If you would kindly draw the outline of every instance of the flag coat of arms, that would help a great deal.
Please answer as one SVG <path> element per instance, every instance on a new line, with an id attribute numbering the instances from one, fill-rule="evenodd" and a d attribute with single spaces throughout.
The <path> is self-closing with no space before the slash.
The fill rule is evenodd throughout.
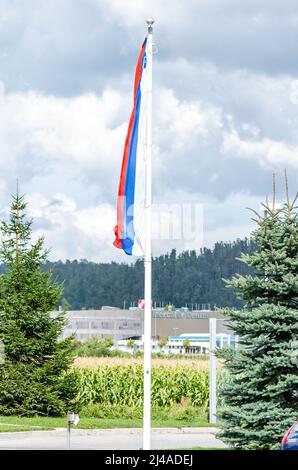
<path id="1" fill-rule="evenodd" d="M 143 256 L 145 252 L 145 211 L 146 177 L 146 146 L 147 114 L 147 55 L 146 51 L 147 41 L 147 37 L 142 46 L 135 73 L 134 90 L 134 104 L 129 123 L 124 149 L 120 179 L 118 194 L 117 213 L 117 225 L 114 230 L 116 238 L 113 245 L 122 250 L 129 255 Z"/>

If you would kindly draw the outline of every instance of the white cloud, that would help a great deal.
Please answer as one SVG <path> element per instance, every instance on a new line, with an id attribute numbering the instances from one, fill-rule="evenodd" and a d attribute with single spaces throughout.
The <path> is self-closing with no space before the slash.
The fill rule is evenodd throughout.
<path id="1" fill-rule="evenodd" d="M 254 159 L 262 166 L 268 169 L 280 168 L 283 164 L 286 167 L 298 168 L 298 145 L 290 145 L 285 142 L 272 140 L 268 138 L 264 138 L 258 141 L 254 140 L 245 140 L 240 138 L 238 133 L 234 130 L 233 132 L 224 132 L 223 137 L 222 153 L 231 155 L 246 159 Z"/>
<path id="2" fill-rule="evenodd" d="M 204 238 L 208 240 L 207 246 L 213 246 L 216 242 L 221 241 L 232 242 L 237 239 L 244 239 L 245 237 L 249 237 L 254 227 L 250 224 L 239 225 L 230 225 L 223 230 L 221 227 L 215 228 L 212 230 L 208 230 Z"/>
<path id="3" fill-rule="evenodd" d="M 116 215 L 115 208 L 105 204 L 94 207 L 89 207 L 82 209 L 78 209 L 75 201 L 64 194 L 53 194 L 52 198 L 48 199 L 43 195 L 39 193 L 32 193 L 27 196 L 28 206 L 28 215 L 34 218 L 33 231 L 33 238 L 44 235 L 46 247 L 51 247 L 50 259 L 61 259 L 72 258 L 81 259 L 86 258 L 96 261 L 108 261 L 111 259 L 120 259 L 121 253 L 116 250 L 113 246 L 114 237 L 113 230 Z"/>
<path id="4" fill-rule="evenodd" d="M 106 241 L 112 245 L 113 240 L 114 242 L 113 228 L 115 224 L 116 216 L 116 209 L 107 204 L 103 204 L 96 207 L 87 208 L 76 212 L 74 219 L 74 226 L 81 231 L 82 235 L 87 237 L 92 240 L 99 245 L 100 245 L 99 241 L 103 240 Z"/>
<path id="5" fill-rule="evenodd" d="M 116 195 L 122 155 L 128 120 L 132 104 L 132 96 L 107 87 L 100 97 L 90 94 L 72 98 L 63 98 L 46 95 L 35 92 L 8 94 L 4 103 L 0 108 L 0 149 L 2 157 L 0 161 L 0 170 L 10 183 L 19 176 L 23 184 L 37 178 L 48 178 L 53 173 L 62 186 L 63 182 L 66 186 L 70 180 L 84 180 L 88 190 L 88 183 L 96 185 L 99 193 L 104 190 L 105 194 Z M 198 101 L 178 100 L 173 90 L 161 88 L 156 92 L 156 107 L 154 112 L 155 148 L 157 157 L 162 154 L 163 148 L 167 147 L 168 157 L 164 155 L 162 165 L 166 165 L 169 158 L 179 151 L 188 151 L 196 139 L 206 140 L 213 133 L 221 130 L 221 110 L 211 105 L 203 105 Z M 51 190 L 46 183 L 45 189 Z"/>
<path id="6" fill-rule="evenodd" d="M 164 0 L 161 2 L 158 0 L 148 0 L 144 1 L 140 0 L 136 2 L 131 0 L 92 0 L 99 6 L 101 11 L 104 11 L 108 18 L 117 21 L 119 25 L 123 24 L 128 28 L 139 26 L 143 26 L 145 32 L 146 20 L 151 17 L 155 19 L 157 28 L 161 28 L 161 25 L 167 25 L 169 22 L 174 29 L 175 24 L 179 24 L 182 18 L 189 18 L 191 8 L 194 4 L 194 0 L 188 0 L 188 2 L 184 2 L 169 0 Z M 171 16 L 169 21 L 169 12 L 175 8 L 175 14 Z"/>
<path id="7" fill-rule="evenodd" d="M 100 165 L 107 168 L 115 163 L 117 152 L 117 144 L 123 141 L 124 129 L 122 124 L 112 127 L 113 120 L 119 120 L 119 111 L 124 104 L 125 98 L 115 91 L 106 90 L 100 98 L 91 94 L 69 99 L 43 95 L 35 92 L 21 93 L 9 95 L 0 110 L 1 121 L 3 125 L 1 131 L 1 140 L 4 152 L 13 160 L 17 158 L 21 153 L 22 157 L 26 148 L 35 156 L 46 162 L 59 162 L 75 164 L 83 168 L 96 168 Z"/>
<path id="8" fill-rule="evenodd" d="M 113 230 L 116 214 L 115 208 L 107 204 L 79 209 L 74 200 L 63 194 L 53 194 L 52 199 L 47 199 L 43 194 L 37 193 L 27 195 L 28 207 L 28 215 L 34 218 L 33 231 L 33 240 L 40 236 L 45 236 L 45 246 L 51 248 L 50 259 L 82 259 L 87 258 L 94 261 L 108 262 L 112 259 L 117 261 L 128 262 L 134 259 L 126 256 L 113 246 L 114 237 Z M 215 201 L 206 201 L 204 195 L 180 192 L 179 197 L 180 205 L 170 193 L 166 199 L 166 203 L 154 205 L 153 210 L 153 255 L 161 254 L 175 248 L 179 251 L 190 249 L 198 250 L 204 246 L 212 246 L 216 241 L 221 240 L 227 241 L 242 237 L 248 236 L 254 226 L 252 222 L 248 224 L 249 216 L 243 205 L 248 202 L 253 207 L 257 207 L 257 200 L 248 194 L 235 194 L 218 206 Z"/>
<path id="9" fill-rule="evenodd" d="M 195 139 L 200 138 L 205 141 L 210 136 L 212 132 L 220 130 L 222 126 L 221 117 L 221 110 L 218 108 L 209 104 L 204 105 L 198 101 L 193 101 L 179 100 L 175 95 L 174 91 L 170 89 L 164 89 L 157 91 L 156 100 L 157 105 L 155 113 L 156 119 L 156 125 L 157 141 L 161 143 L 167 143 L 167 148 L 177 151 L 183 149 L 186 151 L 191 147 Z"/>

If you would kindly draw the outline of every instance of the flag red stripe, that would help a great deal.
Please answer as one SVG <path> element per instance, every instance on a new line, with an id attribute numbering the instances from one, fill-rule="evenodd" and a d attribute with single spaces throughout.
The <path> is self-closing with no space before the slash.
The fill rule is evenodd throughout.
<path id="1" fill-rule="evenodd" d="M 116 238 L 114 246 L 121 249 L 123 248 L 122 244 L 123 228 L 123 216 L 125 197 L 125 189 L 127 170 L 128 160 L 131 141 L 133 126 L 134 126 L 136 106 L 136 98 L 137 92 L 141 77 L 142 71 L 142 60 L 145 46 L 145 42 L 144 42 L 139 56 L 135 74 L 134 89 L 134 107 L 130 118 L 127 135 L 126 137 L 124 150 L 122 163 L 120 180 L 118 193 L 117 214 L 117 225 L 114 230 Z"/>

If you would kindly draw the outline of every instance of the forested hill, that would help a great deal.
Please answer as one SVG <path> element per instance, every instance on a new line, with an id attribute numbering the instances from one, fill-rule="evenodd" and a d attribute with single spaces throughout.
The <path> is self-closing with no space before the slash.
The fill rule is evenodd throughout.
<path id="1" fill-rule="evenodd" d="M 217 242 L 213 249 L 203 248 L 200 252 L 188 251 L 177 255 L 175 250 L 168 254 L 154 258 L 153 263 L 153 302 L 168 304 L 173 304 L 177 307 L 193 304 L 208 304 L 220 306 L 241 306 L 234 293 L 231 289 L 226 288 L 222 279 L 227 279 L 236 273 L 245 274 L 251 272 L 247 266 L 234 258 L 241 256 L 241 252 L 246 253 L 251 252 L 254 248 L 251 242 L 246 239 L 230 243 Z M 48 263 L 46 268 L 52 268 L 54 277 L 59 281 L 64 281 L 64 296 L 72 309 L 91 308 L 99 308 L 104 305 L 123 307 L 136 303 L 138 298 L 143 298 L 143 286 L 144 266 L 141 259 L 134 264 L 102 263 L 89 262 L 85 260 Z"/>

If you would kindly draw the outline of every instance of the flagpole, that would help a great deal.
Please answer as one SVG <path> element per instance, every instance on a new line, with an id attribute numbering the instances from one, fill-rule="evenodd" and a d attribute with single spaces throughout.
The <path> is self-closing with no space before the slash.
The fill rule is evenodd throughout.
<path id="1" fill-rule="evenodd" d="M 152 54 L 153 28 L 154 20 L 151 18 L 147 20 L 148 29 L 147 44 L 147 73 L 148 77 L 147 100 L 147 126 L 146 149 L 146 200 L 145 204 L 146 222 L 146 233 L 145 256 L 145 293 L 144 330 L 144 391 L 143 414 L 143 450 L 150 450 L 151 446 L 151 328 L 152 306 L 152 248 L 151 244 L 152 230 L 152 168 L 151 170 L 152 162 Z"/>

